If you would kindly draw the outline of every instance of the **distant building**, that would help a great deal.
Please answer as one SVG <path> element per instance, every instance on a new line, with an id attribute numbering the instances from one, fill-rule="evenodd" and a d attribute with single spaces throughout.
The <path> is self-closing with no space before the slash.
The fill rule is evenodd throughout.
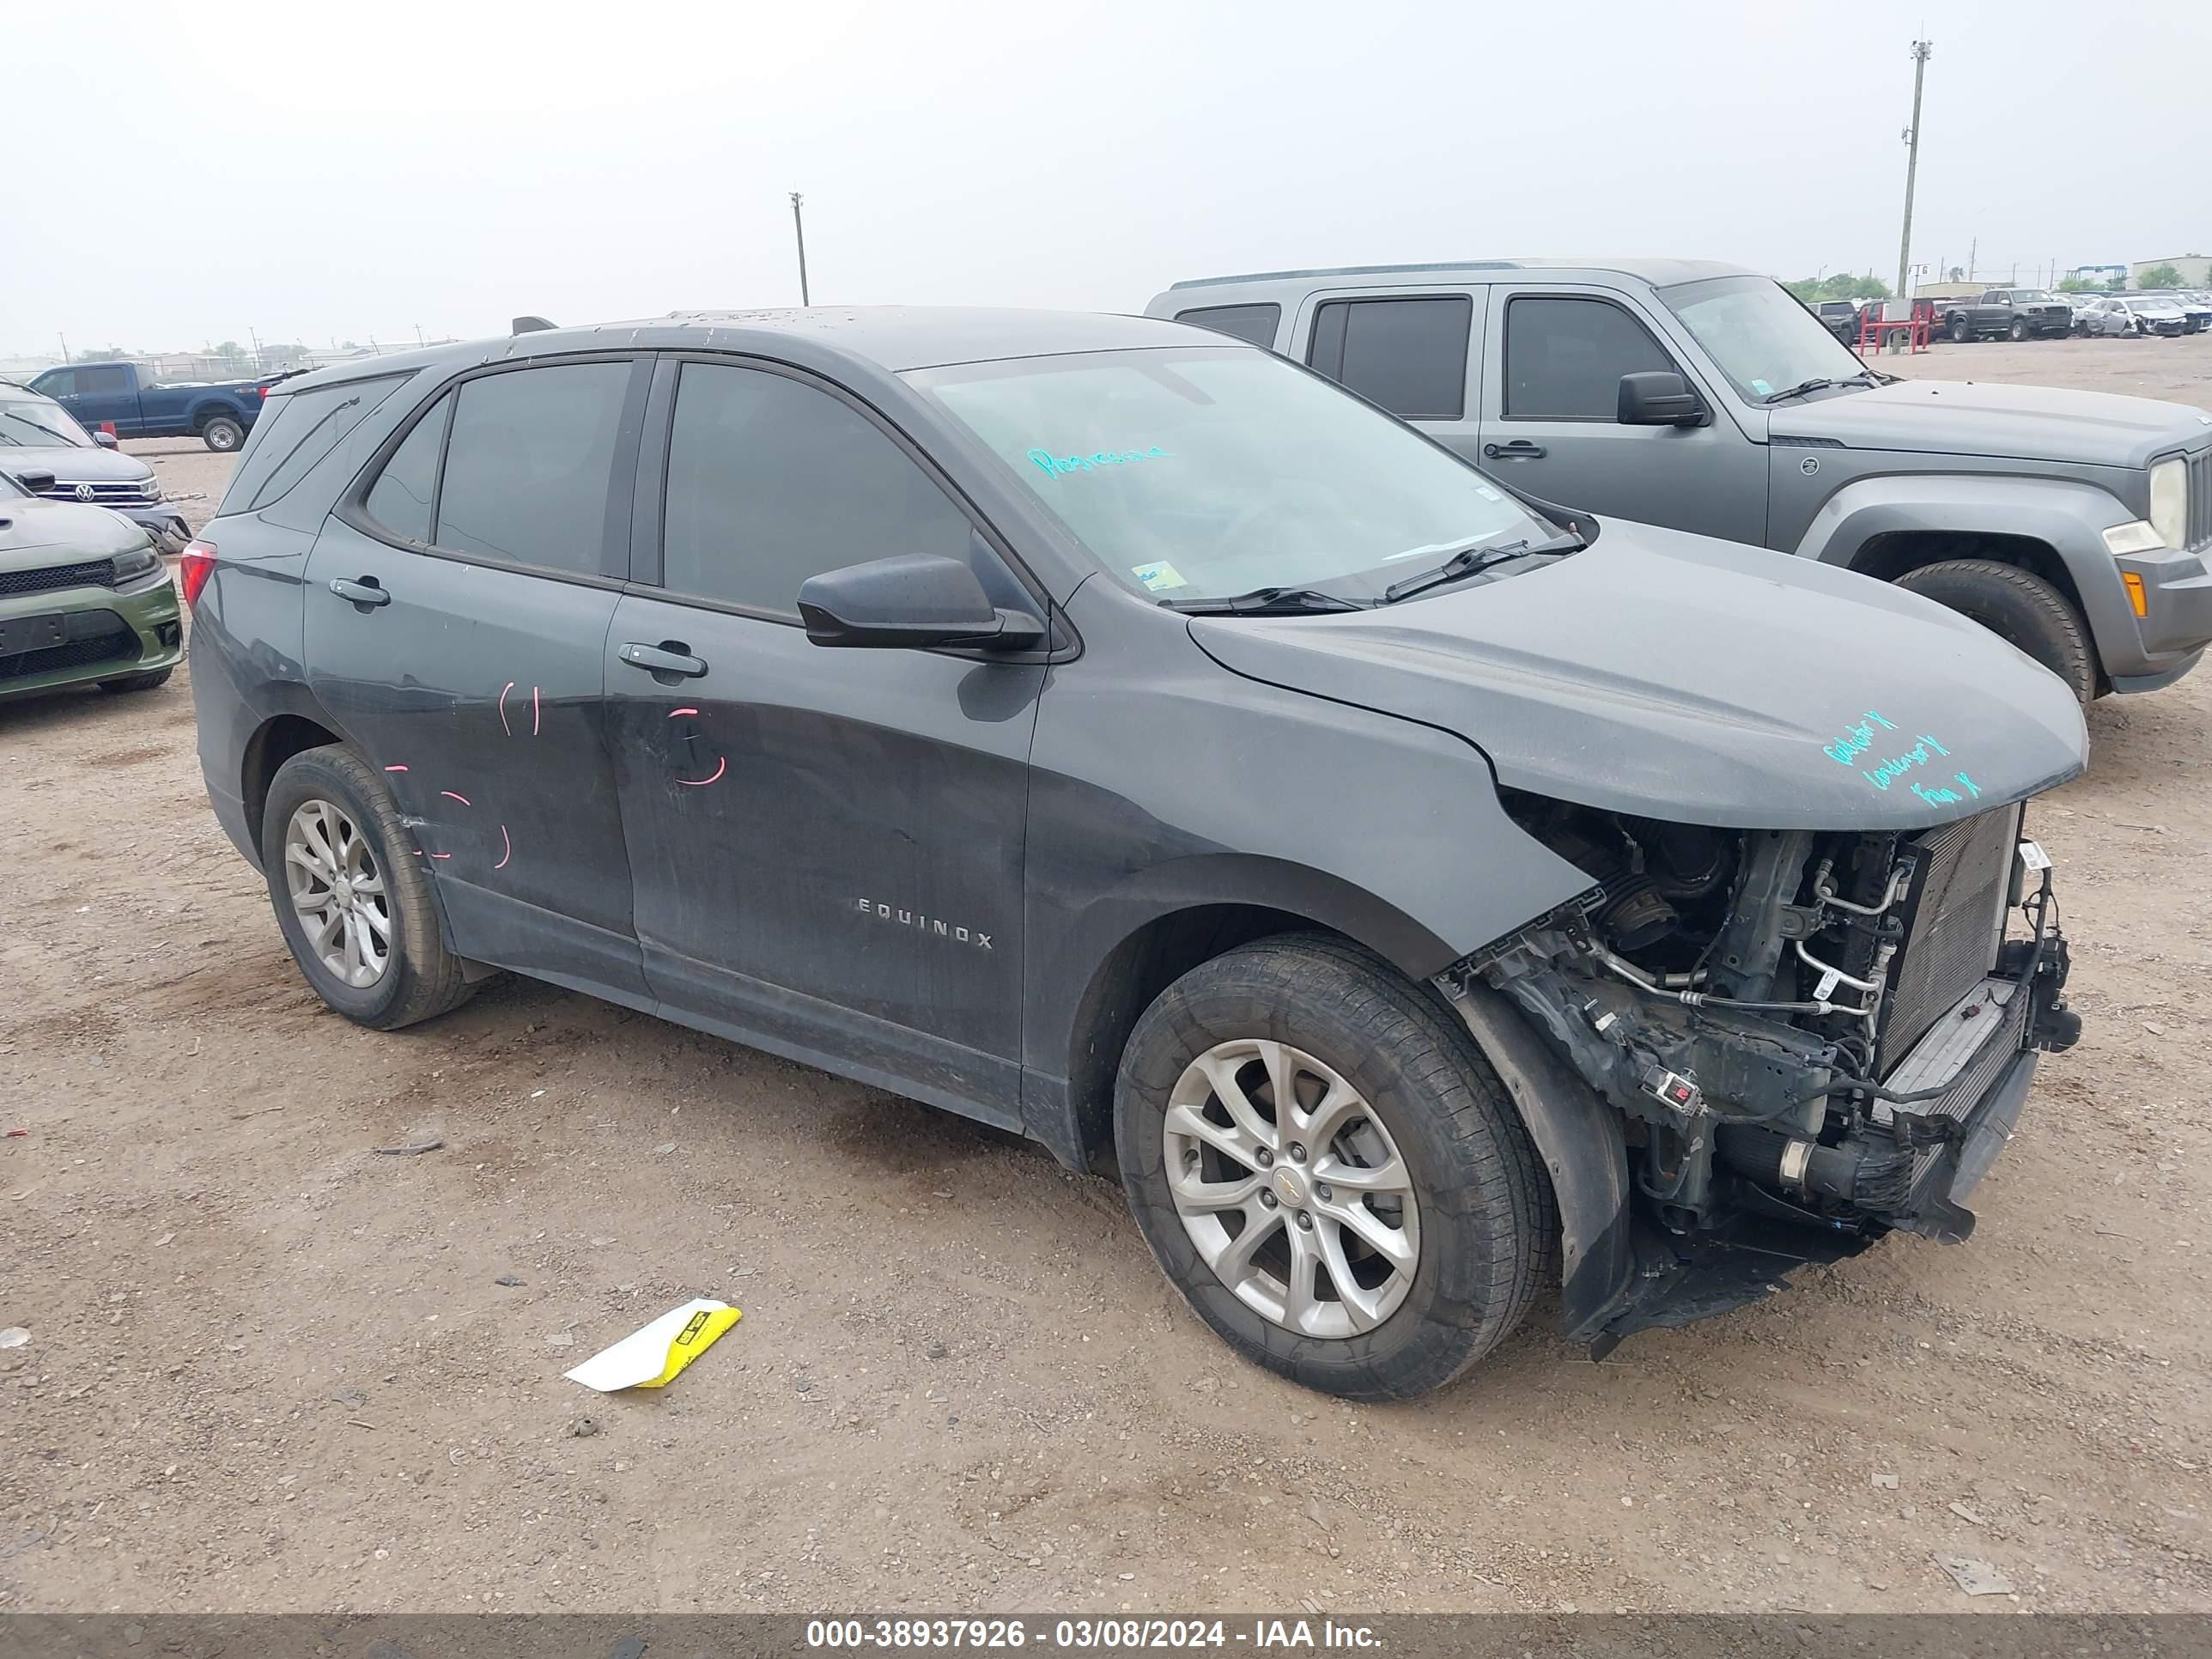
<path id="1" fill-rule="evenodd" d="M 2212 258 L 2196 254 L 2131 263 L 2127 268 L 2127 278 L 2131 284 L 2142 284 L 2147 272 L 2160 265 L 2170 265 L 2179 273 L 2180 287 L 2191 288 L 2212 286 Z"/>
<path id="2" fill-rule="evenodd" d="M 1924 299 L 1960 299 L 1977 298 L 1994 285 L 1984 283 L 1944 282 L 1920 284 L 1913 289 L 1913 297 Z"/>

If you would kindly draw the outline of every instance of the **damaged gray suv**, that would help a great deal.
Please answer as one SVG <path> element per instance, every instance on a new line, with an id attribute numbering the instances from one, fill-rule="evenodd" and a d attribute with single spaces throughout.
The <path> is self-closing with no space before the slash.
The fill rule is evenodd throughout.
<path id="1" fill-rule="evenodd" d="M 2021 1114 L 2038 1057 L 2075 1037 L 2049 862 L 2026 833 L 2023 804 L 2084 765 L 2082 715 L 2065 686 L 1992 635 L 1922 597 L 1814 561 L 1546 507 L 1304 368 L 1188 326 L 1139 319 L 987 311 L 699 313 L 599 330 L 550 330 L 316 374 L 274 390 L 221 512 L 185 557 L 201 757 L 217 817 L 266 879 L 276 921 L 310 985 L 339 1013 L 388 1030 L 445 1012 L 498 969 L 538 976 L 1033 1136 L 1068 1167 L 1115 1170 L 1164 1272 L 1213 1330 L 1259 1364 L 1349 1398 L 1405 1397 L 1446 1382 L 1498 1345 L 1557 1272 L 1566 1330 L 1595 1348 L 1759 1297 L 1795 1263 L 1846 1256 L 1897 1231 L 1958 1242 L 1973 1225 L 1966 1201 Z"/>

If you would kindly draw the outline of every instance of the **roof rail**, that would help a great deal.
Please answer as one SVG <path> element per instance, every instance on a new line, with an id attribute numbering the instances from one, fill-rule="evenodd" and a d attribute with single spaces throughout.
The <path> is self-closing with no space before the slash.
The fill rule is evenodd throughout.
<path id="1" fill-rule="evenodd" d="M 1523 268 L 1520 261 L 1503 259 L 1469 260 L 1288 270 L 1181 281 L 1171 284 L 1171 290 L 1232 283 L 1310 277 L 1352 276 L 1470 270 L 1512 270 Z"/>

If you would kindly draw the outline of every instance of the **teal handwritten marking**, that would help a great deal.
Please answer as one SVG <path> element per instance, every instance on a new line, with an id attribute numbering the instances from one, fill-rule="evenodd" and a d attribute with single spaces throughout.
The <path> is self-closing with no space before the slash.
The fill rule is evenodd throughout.
<path id="1" fill-rule="evenodd" d="M 1092 454 L 1057 457 L 1042 447 L 1027 450 L 1025 458 L 1051 477 L 1077 471 L 1091 471 L 1101 466 L 1115 465 L 1169 456 L 1169 452 L 1156 445 L 1148 449 L 1123 452 L 1099 452 Z"/>
<path id="2" fill-rule="evenodd" d="M 1841 741 L 1824 746 L 1824 752 L 1838 763 L 1848 765 L 1854 763 L 1858 755 L 1872 745 L 1875 727 L 1895 731 L 1895 726 L 1874 710 L 1868 710 L 1863 720 L 1848 728 Z"/>
<path id="3" fill-rule="evenodd" d="M 1927 787 L 1917 782 L 1911 786 L 1912 792 L 1922 799 L 1934 805 L 1956 804 L 1970 799 L 1978 799 L 1982 793 L 1965 772 L 1954 774 L 1954 781 L 1964 786 L 1969 793 L 1966 797 L 1946 787 Z"/>
<path id="4" fill-rule="evenodd" d="M 1876 789 L 1887 791 L 1893 781 L 1911 769 L 1929 763 L 1931 753 L 1948 757 L 1950 751 L 1935 738 L 1923 733 L 1917 735 L 1915 748 L 1883 761 L 1873 769 L 1860 769 L 1862 774 Z"/>

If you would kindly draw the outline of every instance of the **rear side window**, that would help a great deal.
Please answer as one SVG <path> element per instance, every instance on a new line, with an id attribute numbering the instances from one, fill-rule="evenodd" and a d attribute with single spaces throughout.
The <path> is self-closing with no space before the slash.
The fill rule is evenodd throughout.
<path id="1" fill-rule="evenodd" d="M 1279 304 L 1267 303 L 1205 307 L 1178 312 L 1174 320 L 1213 330 L 1265 348 L 1273 348 L 1280 319 L 1280 307 Z"/>
<path id="2" fill-rule="evenodd" d="M 1674 363 L 1640 323 L 1618 307 L 1600 300 L 1568 297 L 1516 297 L 1509 302 L 1505 332 L 1504 413 L 1507 418 L 1616 421 L 1621 377 L 1631 373 L 1674 370 Z"/>
<path id="3" fill-rule="evenodd" d="M 121 366 L 100 366 L 79 368 L 76 373 L 76 392 L 86 394 L 106 394 L 128 392 L 132 384 L 128 371 Z"/>
<path id="4" fill-rule="evenodd" d="M 1472 301 L 1464 296 L 1328 301 L 1318 307 L 1308 362 L 1313 368 L 1396 415 L 1407 419 L 1455 420 L 1462 417 Z"/>
<path id="5" fill-rule="evenodd" d="M 243 502 L 242 510 L 256 510 L 276 501 L 398 388 L 404 376 L 387 376 L 270 398 L 254 425 L 225 501 Z"/>
<path id="6" fill-rule="evenodd" d="M 390 457 L 366 498 L 366 510 L 386 532 L 402 539 L 426 544 L 430 543 L 438 465 L 453 397 L 449 392 L 419 419 L 402 444 Z"/>
<path id="7" fill-rule="evenodd" d="M 459 388 L 437 500 L 433 542 L 454 551 L 574 574 L 597 574 L 602 572 L 613 458 L 632 368 L 627 361 L 551 366 L 495 374 L 465 382 Z"/>
<path id="8" fill-rule="evenodd" d="M 792 617 L 800 585 L 815 574 L 893 555 L 916 553 L 967 558 L 972 529 L 965 515 L 889 436 L 856 410 L 823 391 L 781 374 L 740 367 L 692 362 L 682 368 L 666 470 L 663 583 L 669 591 Z"/>

